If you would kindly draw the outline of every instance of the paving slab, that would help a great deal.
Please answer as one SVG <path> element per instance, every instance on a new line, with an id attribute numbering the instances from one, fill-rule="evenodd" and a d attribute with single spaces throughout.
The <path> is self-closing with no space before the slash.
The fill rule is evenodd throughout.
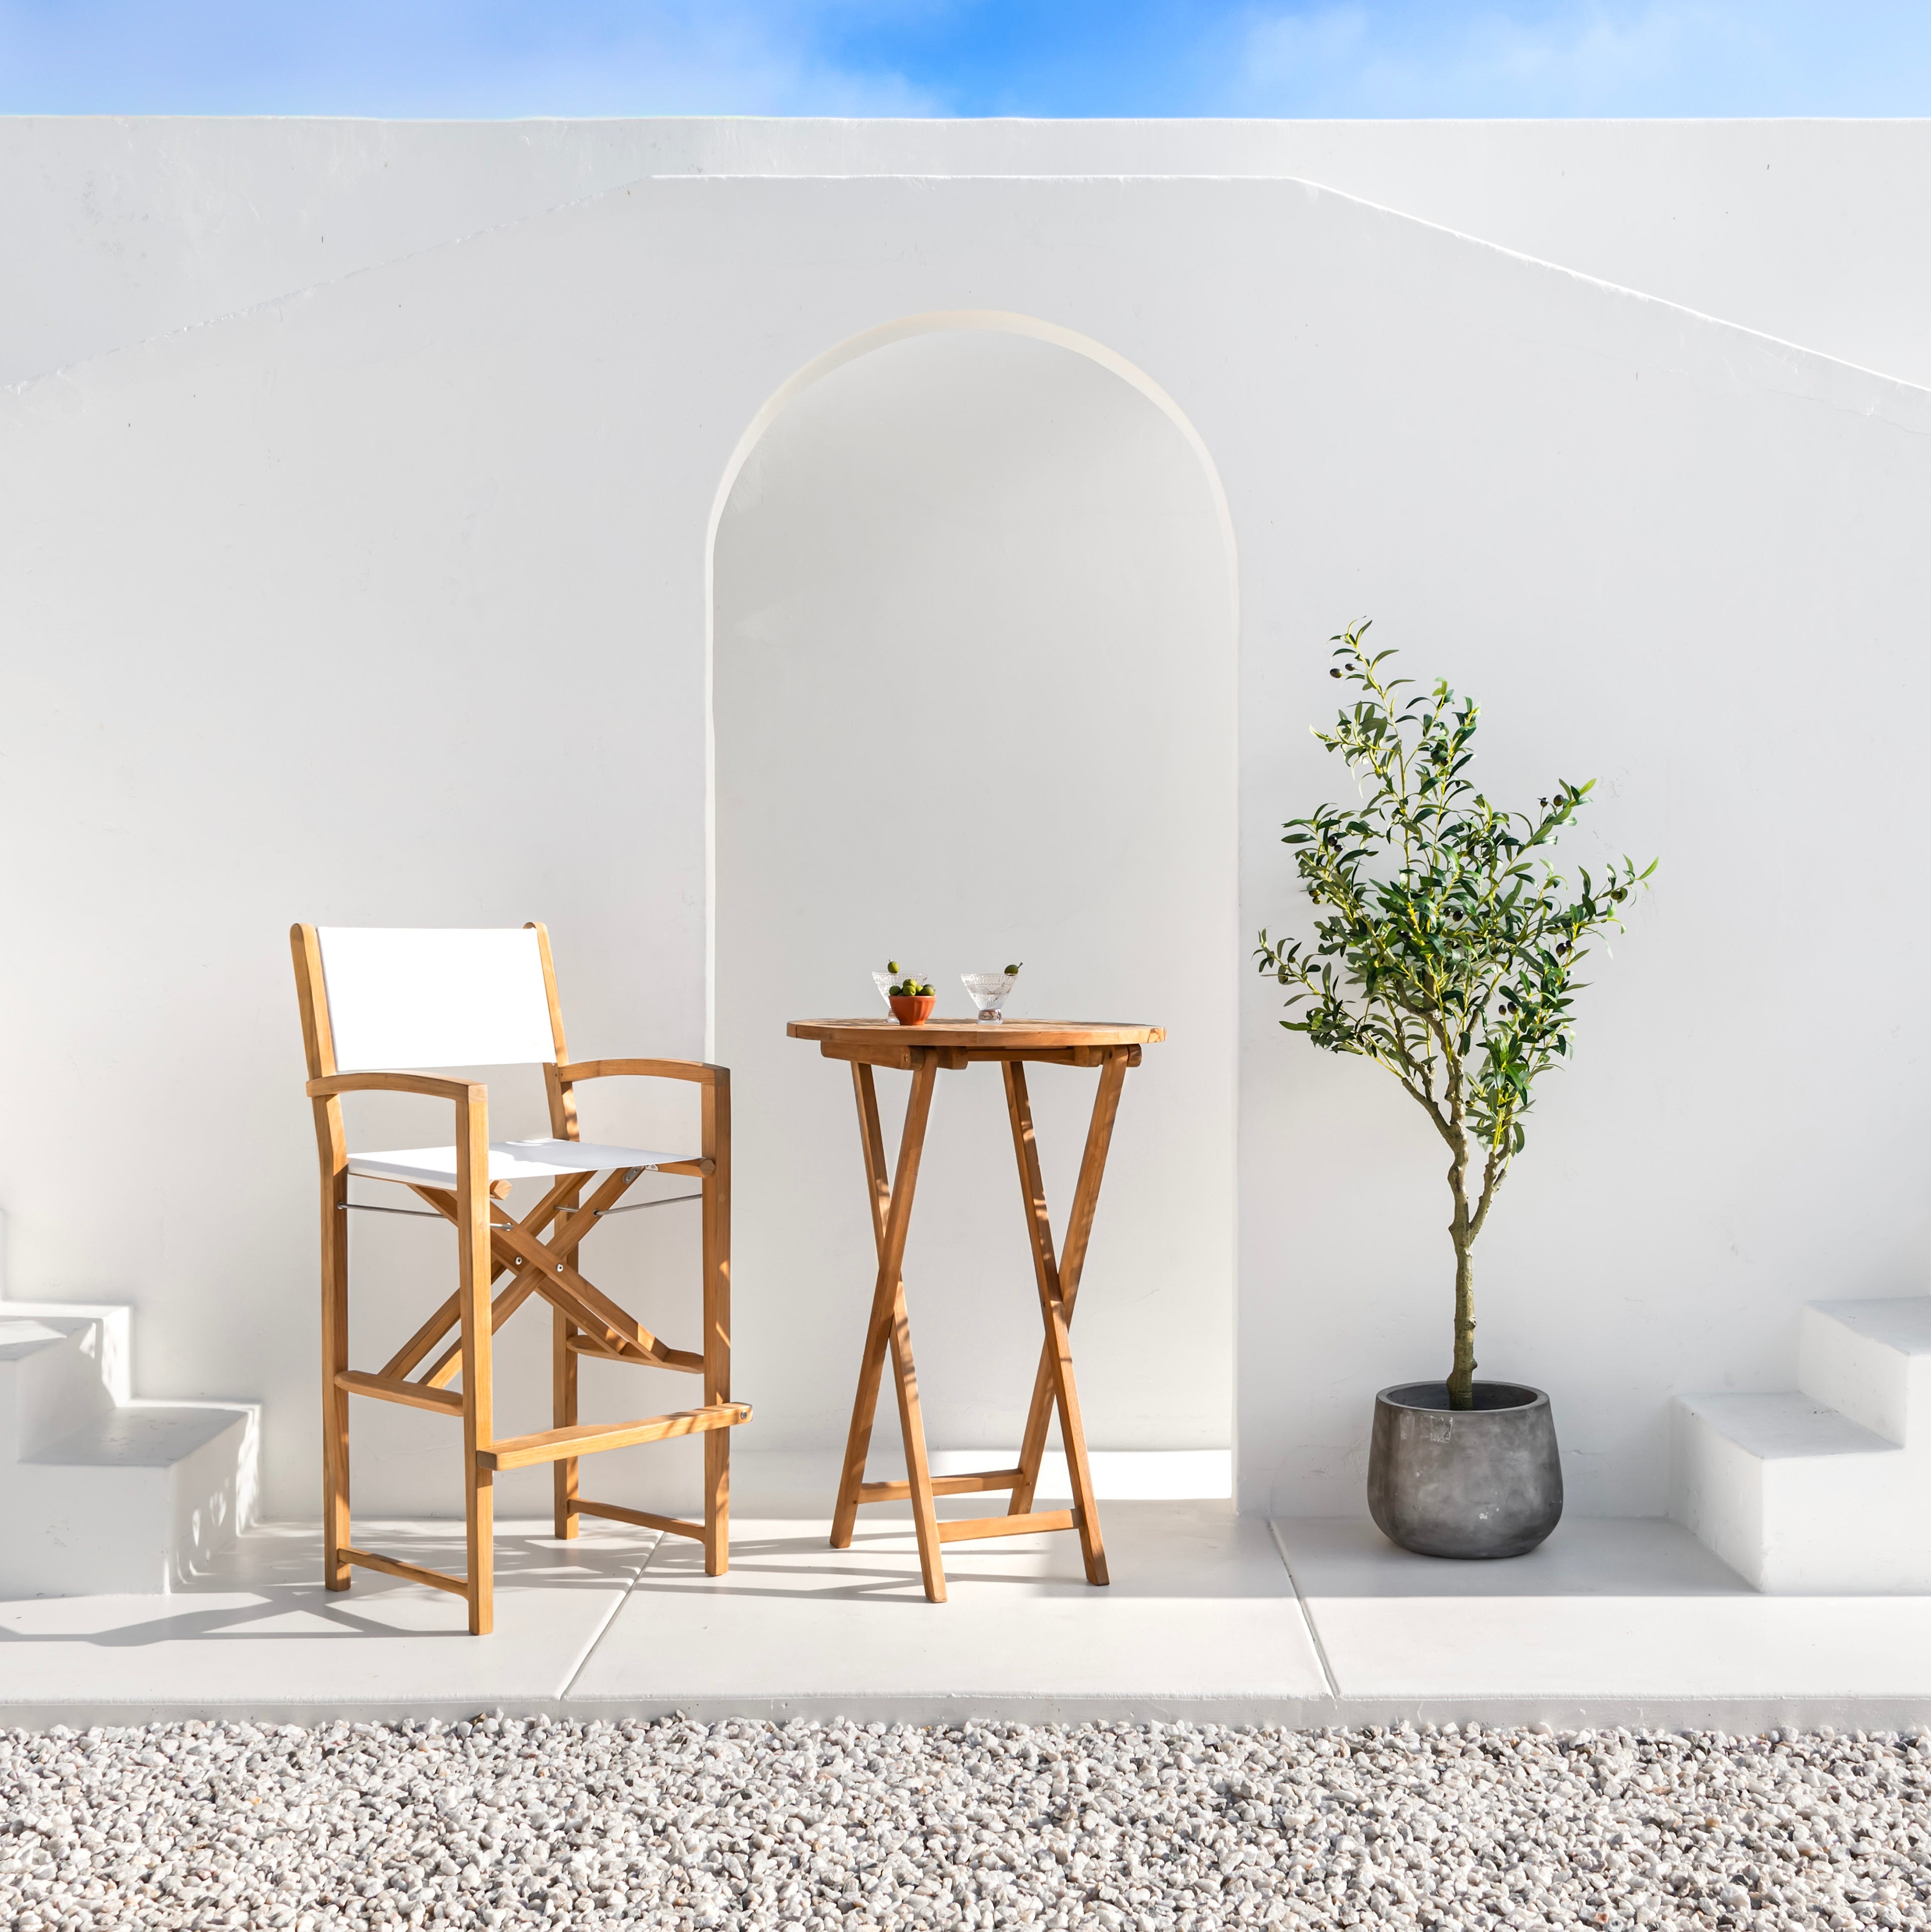
<path id="1" fill-rule="evenodd" d="M 1341 1722 L 1548 1722 L 1561 1729 L 1616 1724 L 1756 1732 L 1773 1724 L 1900 1729 L 1931 1721 L 1931 1598 L 1765 1596 L 1756 1592 L 1678 1525 L 1660 1520 L 1573 1520 L 1530 1556 L 1500 1562 L 1455 1562 L 1417 1556 L 1396 1548 L 1366 1522 L 1308 1520 L 1277 1521 L 1273 1530 L 1317 1635 Z"/>
<path id="2" fill-rule="evenodd" d="M 238 1539 L 193 1584 L 166 1595 L 28 1598 L 0 1602 L 0 1726 L 125 1724 L 172 1718 L 243 1716 L 263 1721 L 309 1722 L 322 1717 L 461 1718 L 490 1708 L 523 1714 L 558 1711 L 568 1684 L 621 1603 L 656 1540 L 654 1533 L 598 1524 L 571 1544 L 555 1540 L 545 1525 L 499 1525 L 496 1546 L 496 1630 L 487 1639 L 469 1636 L 460 1598 L 360 1569 L 349 1592 L 330 1594 L 321 1585 L 320 1532 L 316 1526 L 266 1526 Z M 461 1523 L 357 1523 L 363 1546 L 453 1572 L 463 1564 Z"/>
<path id="3" fill-rule="evenodd" d="M 924 1599 L 911 1524 L 866 1513 L 847 1551 L 828 1547 L 828 1523 L 781 1520 L 733 1524 L 730 1573 L 706 1579 L 697 1545 L 677 1538 L 661 1542 L 572 1688 L 569 1707 L 578 1714 L 810 1717 L 937 1724 L 971 1717 L 1038 1722 L 1122 1718 L 1317 1724 L 1330 1721 L 1328 1688 L 1289 1576 L 1264 1522 L 1213 1502 L 1119 1502 L 1103 1510 L 1111 1584 L 1098 1589 L 1085 1583 L 1076 1538 L 1064 1533 L 949 1544 L 944 1551 L 949 1600 L 936 1606 Z M 974 1514 L 971 1497 L 955 1502 L 954 1513 Z"/>
<path id="4" fill-rule="evenodd" d="M 1115 1501 L 1104 1508 L 1113 1584 L 1087 1587 L 1073 1537 L 1058 1534 L 948 1545 L 949 1603 L 924 1601 L 910 1524 L 897 1510 L 865 1512 L 850 1550 L 830 1550 L 826 1523 L 786 1517 L 734 1522 L 730 1574 L 706 1580 L 696 1544 L 600 1522 L 565 1546 L 540 1524 L 505 1524 L 499 1533 L 496 1633 L 471 1640 L 455 1598 L 364 1571 L 346 1596 L 322 1589 L 316 1528 L 272 1525 L 250 1532 L 193 1586 L 170 1594 L 0 1601 L 0 1724 L 40 1727 L 230 1715 L 270 1721 L 511 1714 L 852 1717 L 915 1722 L 1177 1719 L 1234 1723 L 1546 1722 L 1561 1729 L 1618 1724 L 1754 1732 L 1773 1724 L 1896 1730 L 1931 1724 L 1931 1598 L 1761 1596 L 1673 1523 L 1571 1520 L 1531 1557 L 1496 1564 L 1439 1562 L 1396 1550 L 1366 1522 L 1240 1519 L 1224 1502 Z M 453 1570 L 461 1561 L 458 1523 L 358 1524 L 372 1546 Z"/>

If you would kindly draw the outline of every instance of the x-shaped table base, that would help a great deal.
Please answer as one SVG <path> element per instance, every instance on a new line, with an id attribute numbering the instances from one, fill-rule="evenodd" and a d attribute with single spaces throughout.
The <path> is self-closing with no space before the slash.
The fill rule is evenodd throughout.
<path id="1" fill-rule="evenodd" d="M 940 1546 L 948 1542 L 1064 1529 L 1078 1533 L 1088 1582 L 1103 1586 L 1109 1577 L 1079 1406 L 1068 1334 L 1126 1070 L 1141 1060 L 1140 1042 L 1163 1037 L 1158 1029 L 1054 1028 L 1054 1044 L 1027 1045 L 1037 1026 L 1012 1042 L 987 1029 L 946 1026 L 945 1040 L 964 1034 L 969 1043 L 922 1045 L 896 1029 L 838 1022 L 799 1022 L 793 1034 L 822 1040 L 826 1055 L 851 1060 L 877 1259 L 876 1281 L 830 1542 L 834 1548 L 849 1547 L 860 1504 L 907 1498 L 912 1502 L 925 1595 L 936 1603 L 947 1597 Z M 937 1478 L 931 1474 L 912 1352 L 902 1267 L 926 1127 L 938 1072 L 983 1060 L 1001 1064 L 1045 1334 L 1017 1467 Z M 1024 1064 L 1028 1061 L 1098 1066 L 1100 1078 L 1063 1250 L 1057 1256 L 1038 1155 Z M 891 1356 L 908 1480 L 867 1483 L 864 1476 L 882 1373 Z M 876 1064 L 908 1069 L 913 1080 L 895 1168 L 888 1174 L 874 1077 Z M 1074 1502 L 1070 1510 L 1034 1511 L 1033 1503 L 1049 1426 L 1057 1412 Z M 938 1496 L 1009 1490 L 1006 1514 L 940 1522 L 934 1507 Z M 886 1036 L 876 1043 L 819 1030 Z"/>

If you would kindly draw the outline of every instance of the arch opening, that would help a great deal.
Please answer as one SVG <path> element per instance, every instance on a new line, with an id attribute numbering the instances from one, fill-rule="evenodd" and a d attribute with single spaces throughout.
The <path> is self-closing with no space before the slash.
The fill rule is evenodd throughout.
<path id="1" fill-rule="evenodd" d="M 880 1012 L 868 973 L 893 957 L 934 977 L 942 1012 L 967 1010 L 958 974 L 1025 961 L 1014 1012 L 1155 1019 L 1171 1031 L 1129 1083 L 1094 1236 L 1077 1348 L 1090 1438 L 1098 1448 L 1219 1448 L 1231 1443 L 1237 888 L 1234 562 L 1224 493 L 1197 433 L 1154 383 L 1100 346 L 1025 317 L 927 316 L 857 337 L 798 373 L 746 430 L 719 491 L 710 536 L 713 1051 L 734 1070 L 739 1379 L 759 1404 L 760 1448 L 835 1454 L 843 1442 L 871 1284 L 871 1246 L 849 1079 L 783 1030 L 801 1013 Z M 935 1102 L 907 1267 L 930 1438 L 936 1448 L 1012 1447 L 1030 1389 L 1039 1322 L 1000 1081 L 982 1068 L 943 1079 Z M 1093 1094 L 1089 1076 L 1043 1069 L 1032 1084 L 1051 1202 L 1064 1217 Z M 895 1133 L 904 1082 L 883 1076 L 888 1136 Z M 880 1421 L 874 1461 L 890 1466 L 897 1431 Z"/>

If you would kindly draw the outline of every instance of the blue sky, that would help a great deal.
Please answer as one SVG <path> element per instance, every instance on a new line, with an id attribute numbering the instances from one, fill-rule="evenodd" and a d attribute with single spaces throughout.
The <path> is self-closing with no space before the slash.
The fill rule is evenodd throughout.
<path id="1" fill-rule="evenodd" d="M 428 118 L 671 114 L 1411 116 L 1721 115 L 1921 115 L 1931 112 L 1931 0 L 1828 5 L 1805 0 L 1494 0 L 1492 4 L 1424 4 L 1416 0 L 0 0 L 0 112 L 319 113 Z"/>

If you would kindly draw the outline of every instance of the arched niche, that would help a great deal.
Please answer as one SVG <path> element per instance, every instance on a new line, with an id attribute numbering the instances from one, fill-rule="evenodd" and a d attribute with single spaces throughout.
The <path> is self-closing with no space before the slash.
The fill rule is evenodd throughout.
<path id="1" fill-rule="evenodd" d="M 930 317 L 874 332 L 800 372 L 748 430 L 720 496 L 712 541 L 714 1022 L 716 1055 L 733 1069 L 736 1142 L 735 1324 L 739 1386 L 758 1406 L 754 1449 L 833 1450 L 843 1444 L 874 1262 L 848 1070 L 784 1036 L 787 1018 L 883 1010 L 868 974 L 892 956 L 934 977 L 943 1012 L 970 1010 L 957 975 L 1024 959 L 1015 1012 L 1154 1019 L 1171 1034 L 1129 1079 L 1075 1326 L 1089 1432 L 1098 1448 L 1218 1448 L 1231 1442 L 1236 903 L 1234 571 L 1223 494 L 1198 436 L 1151 382 L 1100 347 L 1021 317 Z M 936 1448 L 1015 1446 L 1040 1341 L 1037 1310 L 999 1077 L 986 1066 L 940 1078 L 906 1268 L 928 1435 Z M 1033 1081 L 1050 1198 L 1063 1226 L 1095 1076 L 1041 1068 Z M 880 1075 L 891 1154 L 906 1082 Z M 874 1442 L 880 1467 L 896 1454 L 888 1397 Z"/>

